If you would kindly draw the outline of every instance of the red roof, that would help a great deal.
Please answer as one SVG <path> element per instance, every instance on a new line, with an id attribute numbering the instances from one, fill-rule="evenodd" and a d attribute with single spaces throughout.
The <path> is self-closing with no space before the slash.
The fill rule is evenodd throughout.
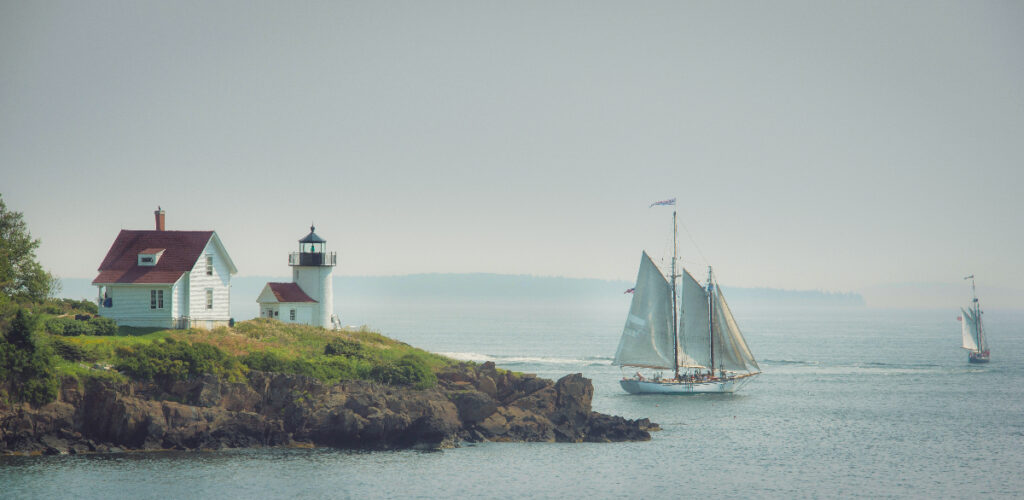
<path id="1" fill-rule="evenodd" d="M 213 231 L 167 231 L 145 230 L 122 230 L 115 240 L 99 268 L 99 275 L 93 280 L 93 284 L 118 283 L 163 284 L 173 284 L 186 272 L 193 268 L 214 233 Z M 137 266 L 137 257 L 139 253 L 154 253 L 153 249 L 165 249 L 155 266 Z"/>
<path id="2" fill-rule="evenodd" d="M 311 298 L 295 283 L 270 282 L 268 285 L 273 293 L 278 302 L 317 302 Z"/>

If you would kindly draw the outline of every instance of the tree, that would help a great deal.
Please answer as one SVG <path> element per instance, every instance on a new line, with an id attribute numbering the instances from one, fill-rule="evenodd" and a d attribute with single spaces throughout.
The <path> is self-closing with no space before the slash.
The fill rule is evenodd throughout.
<path id="1" fill-rule="evenodd" d="M 41 241 L 32 238 L 23 219 L 22 213 L 8 210 L 0 194 L 0 295 L 5 295 L 13 298 L 40 301 L 44 300 L 54 292 L 57 281 L 50 273 L 46 272 L 36 260 L 35 252 Z"/>
<path id="2" fill-rule="evenodd" d="M 29 402 L 35 405 L 42 405 L 54 400 L 57 396 L 58 382 L 55 369 L 56 359 L 51 347 L 37 342 L 34 336 L 39 327 L 39 318 L 23 308 L 19 307 L 0 339 L 0 388 L 5 388 L 15 401 Z"/>

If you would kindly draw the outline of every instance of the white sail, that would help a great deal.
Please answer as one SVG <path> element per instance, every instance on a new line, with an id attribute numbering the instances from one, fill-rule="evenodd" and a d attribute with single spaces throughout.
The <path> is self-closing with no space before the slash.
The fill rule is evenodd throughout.
<path id="1" fill-rule="evenodd" d="M 715 290 L 712 329 L 715 369 L 723 369 L 731 371 L 748 371 L 741 349 L 736 343 L 729 329 L 725 315 L 719 299 L 720 294 Z"/>
<path id="2" fill-rule="evenodd" d="M 704 287 L 688 272 L 684 270 L 682 277 L 682 292 L 679 325 L 679 363 L 682 368 L 700 368 L 705 369 L 711 367 L 710 352 L 710 322 L 708 296 Z"/>
<path id="3" fill-rule="evenodd" d="M 753 370 L 760 371 L 759 366 L 753 356 L 729 308 L 725 299 L 716 283 L 715 290 L 717 294 L 715 303 L 716 307 L 720 309 L 720 315 L 724 320 L 723 331 L 727 330 L 733 346 L 749 371 L 752 367 Z"/>
<path id="4" fill-rule="evenodd" d="M 984 329 L 981 314 L 980 308 L 977 310 L 978 314 L 976 315 L 975 322 L 976 327 L 977 331 L 975 338 L 979 339 L 978 343 L 980 351 L 984 352 L 989 350 L 986 337 L 984 334 Z"/>
<path id="5" fill-rule="evenodd" d="M 962 348 L 974 351 L 978 351 L 978 344 L 976 340 L 976 324 L 973 315 L 965 309 L 961 308 L 962 313 L 961 317 L 962 329 Z"/>
<path id="6" fill-rule="evenodd" d="M 622 366 L 632 366 L 662 369 L 674 369 L 671 299 L 671 286 L 644 251 L 642 255 L 636 284 L 629 313 L 613 363 Z"/>

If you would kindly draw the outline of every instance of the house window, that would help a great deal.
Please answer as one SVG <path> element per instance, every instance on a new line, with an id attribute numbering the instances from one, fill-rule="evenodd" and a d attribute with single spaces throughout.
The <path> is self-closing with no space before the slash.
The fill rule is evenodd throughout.
<path id="1" fill-rule="evenodd" d="M 296 310 L 294 309 L 290 309 L 289 315 L 289 319 L 293 322 L 296 318 Z"/>
<path id="2" fill-rule="evenodd" d="M 140 263 L 143 264 L 152 264 L 153 262 L 153 257 L 149 256 L 144 256 L 140 257 Z"/>
<path id="3" fill-rule="evenodd" d="M 206 309 L 211 310 L 213 309 L 213 289 L 206 289 Z"/>
<path id="4" fill-rule="evenodd" d="M 212 255 L 206 255 L 206 275 L 211 276 L 213 275 L 213 259 Z"/>
<path id="5" fill-rule="evenodd" d="M 164 309 L 164 290 L 151 290 L 151 309 Z"/>

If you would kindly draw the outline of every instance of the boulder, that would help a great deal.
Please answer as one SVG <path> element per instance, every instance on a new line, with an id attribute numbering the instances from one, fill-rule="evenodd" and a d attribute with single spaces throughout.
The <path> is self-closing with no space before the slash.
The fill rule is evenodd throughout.
<path id="1" fill-rule="evenodd" d="M 490 396 L 482 392 L 476 391 L 468 391 L 455 394 L 453 399 L 457 410 L 459 420 L 468 425 L 476 424 L 482 421 L 495 412 L 498 407 L 497 402 Z"/>

